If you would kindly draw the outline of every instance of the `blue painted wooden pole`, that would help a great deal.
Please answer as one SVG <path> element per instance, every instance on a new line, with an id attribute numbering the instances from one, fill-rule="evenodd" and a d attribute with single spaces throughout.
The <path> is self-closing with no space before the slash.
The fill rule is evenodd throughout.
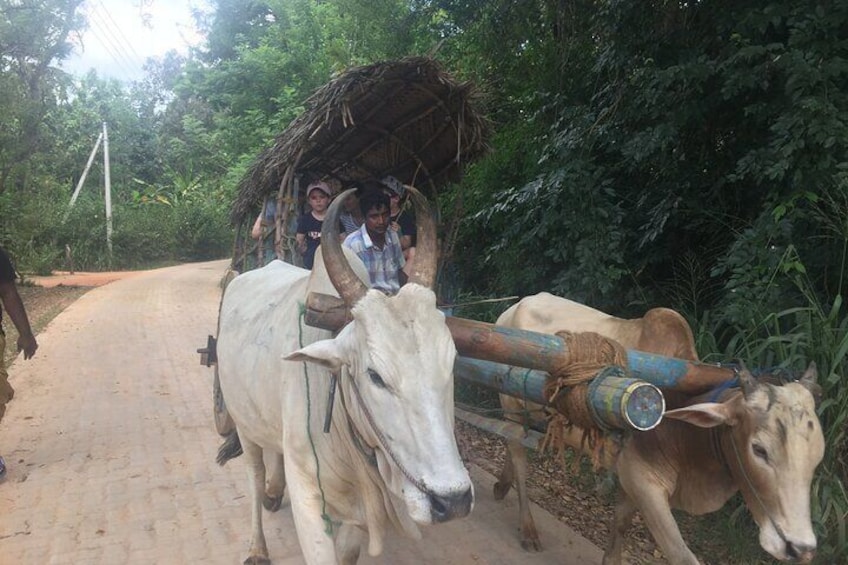
<path id="1" fill-rule="evenodd" d="M 524 399 L 542 405 L 547 404 L 547 400 L 543 392 L 544 387 L 549 375 L 545 372 L 466 357 L 457 356 L 454 366 L 454 375 L 465 380 L 508 395 Z"/>
<path id="2" fill-rule="evenodd" d="M 623 371 L 618 368 L 608 368 L 601 371 L 588 385 L 587 398 L 589 412 L 597 425 L 604 429 L 625 429 L 648 430 L 658 425 L 662 418 L 665 408 L 664 396 L 657 387 L 637 379 L 622 377 Z M 540 371 L 458 356 L 454 366 L 454 376 L 503 393 L 540 404 L 552 406 L 568 416 L 556 400 L 550 404 L 544 394 L 544 387 L 549 375 Z"/>
<path id="3" fill-rule="evenodd" d="M 544 372 L 553 372 L 562 365 L 568 353 L 564 340 L 558 336 L 506 327 L 449 316 L 446 321 L 460 355 L 520 367 L 527 367 Z M 735 377 L 733 369 L 655 355 L 634 350 L 627 350 L 628 368 L 631 375 L 659 387 L 694 394 L 703 393 Z"/>
<path id="4" fill-rule="evenodd" d="M 524 367 L 547 373 L 553 372 L 562 365 L 568 353 L 564 340 L 558 336 L 500 326 L 483 322 L 448 316 L 446 323 L 451 332 L 458 352 L 461 356 L 519 367 Z M 706 392 L 736 377 L 733 369 L 666 357 L 628 349 L 628 369 L 631 375 L 661 388 L 679 391 L 692 395 Z M 347 310 L 343 302 L 336 297 L 314 293 L 307 299 L 306 324 L 334 331 L 340 329 L 348 320 Z"/>

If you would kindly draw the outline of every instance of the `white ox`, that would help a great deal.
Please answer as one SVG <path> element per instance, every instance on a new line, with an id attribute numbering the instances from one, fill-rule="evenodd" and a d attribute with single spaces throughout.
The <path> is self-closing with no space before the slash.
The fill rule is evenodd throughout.
<path id="1" fill-rule="evenodd" d="M 420 255 L 423 235 L 426 259 L 417 256 L 415 273 L 395 297 L 364 287 L 367 274 L 359 259 L 339 247 L 337 220 L 341 198 L 333 204 L 325 221 L 323 256 L 317 254 L 314 273 L 277 261 L 233 279 L 222 300 L 217 350 L 220 385 L 228 412 L 236 426 L 219 452 L 219 463 L 240 453 L 239 442 L 246 456 L 252 494 L 252 533 L 247 563 L 269 563 L 262 525 L 262 503 L 265 480 L 264 451 L 279 454 L 279 464 L 269 481 L 266 503 L 271 508 L 288 488 L 298 539 L 306 561 L 311 564 L 355 563 L 367 535 L 369 554 L 380 554 L 386 529 L 391 526 L 410 536 L 420 536 L 417 524 L 432 524 L 466 516 L 473 506 L 472 483 L 458 453 L 454 435 L 452 371 L 456 350 L 431 288 L 435 266 L 435 230 L 423 197 L 416 192 Z M 308 291 L 329 292 L 328 278 L 351 307 L 353 321 L 336 335 L 304 325 L 301 313 Z M 323 432 L 332 373 L 338 374 L 338 389 L 328 434 Z"/>
<path id="2" fill-rule="evenodd" d="M 670 509 L 680 509 L 694 515 L 717 511 L 739 489 L 760 530 L 760 546 L 777 559 L 807 563 L 815 556 L 816 542 L 810 519 L 810 487 L 814 471 L 824 455 L 824 440 L 811 391 L 817 391 L 815 364 L 810 365 L 800 382 L 781 386 L 759 383 L 745 370 L 740 375 L 741 388 L 725 394 L 720 403 L 705 402 L 666 412 L 664 421 L 651 432 L 634 432 L 626 439 L 617 459 L 607 451 L 604 465 L 617 473 L 620 487 L 610 541 L 604 556 L 604 565 L 621 564 L 622 542 L 636 510 L 640 511 L 658 545 L 672 564 L 699 564 L 683 539 Z M 643 318 L 628 320 L 616 318 L 578 303 L 543 292 L 522 300 L 499 317 L 497 324 L 551 334 L 561 331 L 592 331 L 618 341 L 626 348 L 697 361 L 692 332 L 684 318 L 672 310 L 661 308 L 649 310 Z M 504 497 L 514 482 L 518 493 L 522 527 L 522 546 L 530 551 L 542 549 L 528 503 L 526 489 L 527 463 L 525 450 L 519 443 L 508 442 L 509 455 L 494 490 L 497 500 Z M 526 404 L 509 396 L 500 396 L 506 414 L 520 414 Z M 566 438 L 571 446 L 581 450 L 582 430 L 572 429 Z"/>

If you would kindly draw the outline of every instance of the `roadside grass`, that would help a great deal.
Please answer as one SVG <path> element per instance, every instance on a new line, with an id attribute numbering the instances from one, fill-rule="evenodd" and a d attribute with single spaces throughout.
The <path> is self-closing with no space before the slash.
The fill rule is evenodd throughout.
<path id="1" fill-rule="evenodd" d="M 738 492 L 726 505 L 716 512 L 700 516 L 693 516 L 680 511 L 673 512 L 685 539 L 694 553 L 703 559 L 705 563 L 713 565 L 737 564 L 756 565 L 765 565 L 777 563 L 763 551 L 758 542 L 759 530 Z"/>

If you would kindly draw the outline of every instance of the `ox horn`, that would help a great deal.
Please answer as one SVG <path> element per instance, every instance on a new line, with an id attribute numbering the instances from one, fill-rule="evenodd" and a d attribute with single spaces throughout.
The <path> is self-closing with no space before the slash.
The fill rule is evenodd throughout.
<path id="1" fill-rule="evenodd" d="M 408 282 L 413 282 L 432 289 L 435 283 L 437 267 L 437 256 L 436 225 L 434 217 L 426 197 L 414 187 L 408 185 L 406 189 L 410 193 L 415 209 L 417 228 L 417 236 L 416 251 L 413 266 L 410 273 Z"/>
<path id="2" fill-rule="evenodd" d="M 808 389 L 814 386 L 818 386 L 817 383 L 817 379 L 818 375 L 817 368 L 815 361 L 811 361 L 808 366 L 799 382 Z"/>
<path id="3" fill-rule="evenodd" d="M 759 384 L 756 379 L 747 368 L 745 364 L 740 359 L 739 364 L 740 369 L 738 374 L 739 384 L 745 398 L 748 398 L 758 388 Z"/>
<path id="4" fill-rule="evenodd" d="M 817 382 L 818 375 L 816 362 L 811 361 L 800 380 L 799 383 L 807 389 L 813 397 L 817 408 L 819 405 L 823 394 L 822 387 Z"/>
<path id="5" fill-rule="evenodd" d="M 361 298 L 366 294 L 368 288 L 356 274 L 350 265 L 341 248 L 339 232 L 339 216 L 344 200 L 357 189 L 351 188 L 339 195 L 331 204 L 322 225 L 321 241 L 322 245 L 322 255 L 329 278 L 335 288 L 348 307 L 352 307 Z"/>

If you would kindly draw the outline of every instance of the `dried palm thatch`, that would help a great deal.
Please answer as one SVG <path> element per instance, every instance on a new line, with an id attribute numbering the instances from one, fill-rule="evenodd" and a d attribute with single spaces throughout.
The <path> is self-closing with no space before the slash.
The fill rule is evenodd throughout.
<path id="1" fill-rule="evenodd" d="M 295 177 L 302 173 L 326 179 L 337 179 L 341 186 L 391 175 L 406 184 L 413 184 L 431 195 L 447 182 L 458 180 L 463 166 L 485 152 L 489 124 L 475 107 L 477 96 L 471 84 L 455 82 L 432 58 L 412 57 L 354 68 L 339 75 L 314 93 L 306 102 L 306 110 L 259 156 L 239 183 L 237 197 L 231 212 L 231 219 L 235 225 L 255 212 L 265 196 L 280 194 L 280 201 Z"/>

